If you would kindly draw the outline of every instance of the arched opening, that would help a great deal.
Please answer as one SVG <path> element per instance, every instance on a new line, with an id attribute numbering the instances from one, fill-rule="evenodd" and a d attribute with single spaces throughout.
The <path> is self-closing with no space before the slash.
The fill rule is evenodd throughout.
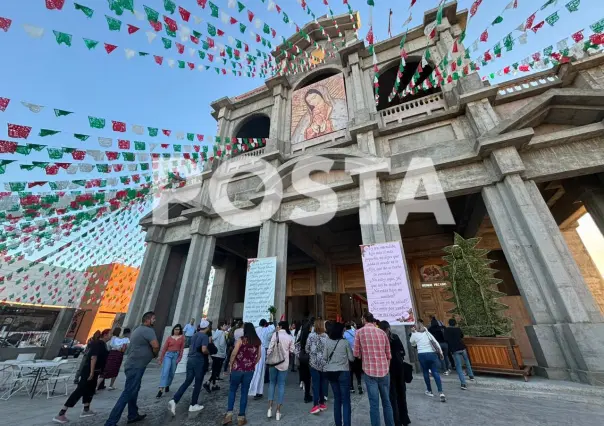
<path id="1" fill-rule="evenodd" d="M 389 102 L 389 97 L 392 92 L 397 77 L 399 64 L 397 63 L 385 70 L 381 71 L 379 79 L 379 101 L 377 107 L 377 111 L 379 111 L 404 103 L 441 91 L 440 87 L 434 87 L 427 90 L 421 90 L 416 94 L 407 95 L 403 99 L 397 95 Z M 415 73 L 420 62 L 415 60 L 408 60 L 405 67 L 399 86 L 399 93 L 405 90 Z M 429 65 L 424 67 L 416 84 L 419 86 L 433 71 L 433 67 Z"/>
<path id="2" fill-rule="evenodd" d="M 314 73 L 305 80 L 302 81 L 296 88 L 296 90 L 310 85 L 340 73 L 340 70 L 331 69 L 328 69 L 315 73 Z"/>
<path id="3" fill-rule="evenodd" d="M 236 138 L 268 138 L 270 131 L 270 117 L 263 115 L 256 115 L 247 119 L 239 128 L 235 135 Z"/>

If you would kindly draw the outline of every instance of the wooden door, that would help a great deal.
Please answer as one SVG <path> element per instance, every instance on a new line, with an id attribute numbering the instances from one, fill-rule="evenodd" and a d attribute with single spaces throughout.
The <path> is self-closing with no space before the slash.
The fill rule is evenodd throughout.
<path id="1" fill-rule="evenodd" d="M 315 281 L 316 273 L 315 269 L 305 269 L 299 270 L 288 271 L 287 276 L 287 286 L 286 295 L 290 297 L 297 296 L 314 296 L 316 293 L 316 288 Z"/>
<path id="2" fill-rule="evenodd" d="M 362 264 L 353 264 L 349 265 L 342 265 L 337 267 L 338 290 L 342 293 L 366 293 L 364 274 Z"/>
<path id="3" fill-rule="evenodd" d="M 341 315 L 341 303 L 340 294 L 331 292 L 323 292 L 324 312 L 324 320 L 331 320 L 336 321 Z"/>
<path id="4" fill-rule="evenodd" d="M 434 316 L 444 323 L 452 316 L 446 312 L 456 307 L 453 303 L 447 302 L 449 295 L 448 289 L 449 285 L 448 279 L 442 269 L 444 262 L 441 258 L 430 258 L 428 259 L 418 259 L 410 264 L 411 273 L 411 277 L 418 313 L 417 319 L 422 319 L 426 325 L 430 321 L 430 317 Z"/>

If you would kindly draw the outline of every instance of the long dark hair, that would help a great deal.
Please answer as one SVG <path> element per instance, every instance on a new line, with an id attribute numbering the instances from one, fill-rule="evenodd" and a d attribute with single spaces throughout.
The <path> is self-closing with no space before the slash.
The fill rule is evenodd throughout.
<path id="1" fill-rule="evenodd" d="M 248 322 L 246 322 L 243 327 L 244 332 L 243 336 L 247 341 L 250 345 L 257 347 L 261 345 L 261 341 L 256 332 L 253 324 Z"/>
<path id="2" fill-rule="evenodd" d="M 280 321 L 278 324 L 278 326 L 288 334 L 291 335 L 291 332 L 289 328 L 289 322 L 285 320 L 284 321 Z"/>
<path id="3" fill-rule="evenodd" d="M 183 329 L 181 324 L 176 324 L 173 328 L 171 333 L 172 337 L 175 333 L 175 330 L 178 329 L 180 329 L 180 333 L 182 336 L 183 332 Z"/>
<path id="4" fill-rule="evenodd" d="M 325 102 L 325 100 L 322 93 L 319 90 L 315 89 L 309 89 L 305 95 L 304 98 L 304 100 L 307 105 L 310 109 L 311 111 L 314 110 L 314 106 L 310 105 L 307 100 L 307 97 L 311 94 L 315 94 L 319 95 Z"/>
<path id="5" fill-rule="evenodd" d="M 113 336 L 115 337 L 119 337 L 121 333 L 121 328 L 119 327 L 115 327 L 112 333 Z"/>
<path id="6" fill-rule="evenodd" d="M 328 334 L 329 339 L 334 340 L 339 340 L 343 338 L 344 329 L 344 325 L 342 323 L 338 322 L 330 322 L 330 326 L 329 330 L 327 334 Z"/>
<path id="7" fill-rule="evenodd" d="M 310 321 L 303 323 L 301 329 L 300 341 L 300 345 L 302 350 L 305 350 L 306 343 L 310 333 L 312 324 Z"/>

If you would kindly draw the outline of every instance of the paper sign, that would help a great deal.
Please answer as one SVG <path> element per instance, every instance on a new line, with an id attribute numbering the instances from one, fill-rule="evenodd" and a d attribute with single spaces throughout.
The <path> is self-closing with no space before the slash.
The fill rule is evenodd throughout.
<path id="1" fill-rule="evenodd" d="M 251 322 L 254 326 L 258 326 L 260 320 L 263 319 L 269 320 L 270 314 L 267 309 L 274 305 L 277 257 L 263 258 L 248 259 L 243 318 L 244 322 Z"/>
<path id="2" fill-rule="evenodd" d="M 368 303 L 368 308 L 375 318 L 388 321 L 392 325 L 411 325 L 415 323 L 415 319 L 408 281 L 399 241 L 378 244 L 360 245 L 361 251 Z"/>

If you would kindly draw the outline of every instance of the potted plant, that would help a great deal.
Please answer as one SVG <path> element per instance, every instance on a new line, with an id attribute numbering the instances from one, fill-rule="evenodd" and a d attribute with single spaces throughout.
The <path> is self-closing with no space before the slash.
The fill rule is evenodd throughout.
<path id="1" fill-rule="evenodd" d="M 488 250 L 476 248 L 481 238 L 465 239 L 456 233 L 454 237 L 454 245 L 444 248 L 447 255 L 442 258 L 448 263 L 443 269 L 447 272 L 450 283 L 448 300 L 457 306 L 448 312 L 456 317 L 465 337 L 465 341 L 472 363 L 472 367 L 475 371 L 516 374 L 526 376 L 529 371 L 524 365 L 518 346 L 510 336 L 513 322 L 502 313 L 509 308 L 497 300 L 505 294 L 496 290 L 496 285 L 503 281 L 494 277 L 495 270 L 488 266 L 495 261 L 487 259 Z"/>
<path id="2" fill-rule="evenodd" d="M 271 306 L 266 310 L 269 312 L 270 316 L 270 322 L 274 322 L 275 317 L 277 312 L 277 310 L 275 306 Z"/>

